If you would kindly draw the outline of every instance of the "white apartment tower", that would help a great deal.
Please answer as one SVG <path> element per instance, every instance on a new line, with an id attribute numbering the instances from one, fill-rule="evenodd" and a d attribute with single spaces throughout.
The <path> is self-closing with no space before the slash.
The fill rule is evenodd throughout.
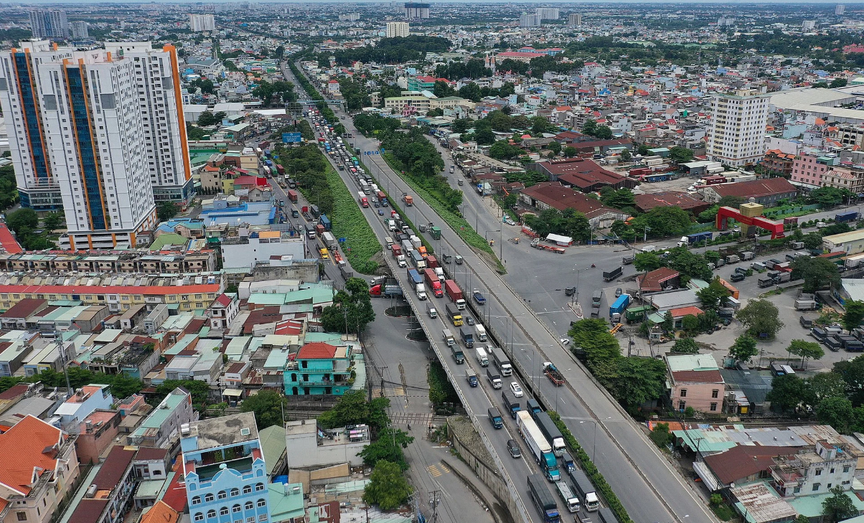
<path id="1" fill-rule="evenodd" d="M 213 31 L 215 30 L 215 20 L 213 14 L 189 14 L 190 22 L 189 20 L 190 30 L 194 32 Z"/>
<path id="2" fill-rule="evenodd" d="M 559 20 L 559 8 L 536 8 L 536 14 L 539 15 L 541 20 Z"/>
<path id="3" fill-rule="evenodd" d="M 707 154 L 711 160 L 735 167 L 756 163 L 764 156 L 765 150 L 764 140 L 768 115 L 769 95 L 753 90 L 739 90 L 734 93 L 724 94 L 715 94 L 712 105 L 712 127 L 708 135 Z"/>
<path id="4" fill-rule="evenodd" d="M 387 22 L 386 27 L 386 38 L 401 37 L 408 37 L 410 33 L 409 30 L 409 24 L 406 22 Z"/>
<path id="5" fill-rule="evenodd" d="M 572 13 L 568 15 L 568 27 L 578 27 L 582 25 L 582 15 L 577 13 Z"/>
<path id="6" fill-rule="evenodd" d="M 839 16 L 844 14 L 845 13 L 845 9 L 846 5 L 839 4 L 835 6 L 835 9 L 834 14 Z"/>
<path id="7" fill-rule="evenodd" d="M 66 39 L 69 35 L 69 27 L 66 11 L 53 9 L 39 9 L 30 11 L 29 15 L 32 34 L 33 38 L 39 39 L 44 38 L 51 38 Z"/>
<path id="8" fill-rule="evenodd" d="M 182 111 L 173 93 L 179 93 L 179 78 L 175 50 L 169 46 L 161 51 L 143 49 L 146 44 L 110 44 L 110 48 L 84 51 L 56 47 L 43 40 L 22 43 L 22 47 L 0 54 L 0 102 L 7 117 L 11 151 L 22 206 L 42 210 L 63 207 L 68 233 L 60 239 L 61 247 L 75 249 L 136 246 L 138 233 L 156 226 L 154 181 L 177 183 L 176 193 L 183 194 L 192 186 Z"/>
<path id="9" fill-rule="evenodd" d="M 539 27 L 541 24 L 541 17 L 536 13 L 521 13 L 519 21 L 519 27 L 522 28 Z"/>

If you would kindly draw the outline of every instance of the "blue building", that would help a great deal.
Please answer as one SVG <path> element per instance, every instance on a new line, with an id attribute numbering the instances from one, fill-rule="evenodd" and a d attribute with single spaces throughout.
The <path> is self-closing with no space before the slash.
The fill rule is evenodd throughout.
<path id="1" fill-rule="evenodd" d="M 290 362 L 283 373 L 286 396 L 309 395 L 341 395 L 350 390 L 353 380 L 351 380 L 352 363 L 350 347 L 342 346 L 338 347 L 325 343 L 306 343 L 298 352 L 294 361 Z"/>
<path id="2" fill-rule="evenodd" d="M 192 522 L 215 523 L 270 523 L 267 483 L 267 471 L 253 413 L 241 413 L 222 417 L 198 421 L 181 426 L 181 447 L 189 510 Z"/>

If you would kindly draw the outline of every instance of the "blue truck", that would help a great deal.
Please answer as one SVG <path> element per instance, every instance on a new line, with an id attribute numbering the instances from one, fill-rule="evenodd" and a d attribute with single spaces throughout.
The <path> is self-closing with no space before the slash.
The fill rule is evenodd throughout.
<path id="1" fill-rule="evenodd" d="M 616 301 L 610 307 L 610 320 L 614 323 L 619 323 L 624 312 L 630 303 L 630 294 L 623 294 L 616 299 Z"/>
<path id="2" fill-rule="evenodd" d="M 712 232 L 709 231 L 707 232 L 698 233 L 687 235 L 688 242 L 690 245 L 702 242 L 706 242 L 712 240 L 713 236 Z"/>
<path id="3" fill-rule="evenodd" d="M 487 410 L 488 417 L 489 416 L 490 423 L 491 423 L 495 429 L 501 429 L 503 426 L 503 419 L 499 411 L 496 407 L 492 407 Z"/>
<path id="4" fill-rule="evenodd" d="M 517 398 L 513 394 L 509 389 L 503 389 L 502 392 L 502 400 L 506 411 L 510 414 L 511 418 L 516 419 L 518 414 L 521 410 L 520 404 Z"/>
<path id="5" fill-rule="evenodd" d="M 410 268 L 407 270 L 407 274 L 413 285 L 415 286 L 423 283 L 423 278 L 415 268 Z"/>
<path id="6" fill-rule="evenodd" d="M 835 216 L 835 223 L 845 223 L 854 221 L 859 218 L 859 213 L 856 211 L 846 211 L 848 212 L 837 213 Z"/>
<path id="7" fill-rule="evenodd" d="M 319 218 L 319 223 L 324 227 L 325 231 L 331 231 L 332 229 L 332 225 L 330 219 L 325 215 L 327 214 L 321 214 Z"/>
<path id="8" fill-rule="evenodd" d="M 543 523 L 560 523 L 561 519 L 554 496 L 551 493 L 542 478 L 539 474 L 534 474 L 527 477 L 530 496 L 532 501 L 542 516 Z"/>
<path id="9" fill-rule="evenodd" d="M 536 415 L 543 411 L 539 403 L 536 399 L 528 399 L 526 402 L 526 409 L 536 421 Z"/>

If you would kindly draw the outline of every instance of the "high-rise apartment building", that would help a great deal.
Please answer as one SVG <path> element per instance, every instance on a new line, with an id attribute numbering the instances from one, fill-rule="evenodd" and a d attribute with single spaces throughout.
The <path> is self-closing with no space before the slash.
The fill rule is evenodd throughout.
<path id="1" fill-rule="evenodd" d="M 69 37 L 69 30 L 66 12 L 64 10 L 46 9 L 37 9 L 30 12 L 30 21 L 33 39 L 52 38 L 64 39 Z"/>
<path id="2" fill-rule="evenodd" d="M 537 27 L 541 25 L 541 19 L 539 15 L 535 13 L 522 13 L 520 17 L 519 23 L 519 27 L 524 28 Z"/>
<path id="3" fill-rule="evenodd" d="M 42 210 L 63 208 L 68 232 L 60 241 L 61 247 L 76 249 L 137 245 L 137 234 L 156 225 L 154 193 L 179 195 L 179 200 L 191 196 L 191 175 L 181 103 L 176 51 L 170 46 L 157 51 L 142 43 L 114 43 L 103 49 L 76 51 L 71 48 L 55 48 L 46 40 L 21 43 L 22 47 L 0 55 L 0 102 L 7 117 L 11 151 L 22 206 Z"/>
<path id="4" fill-rule="evenodd" d="M 74 21 L 69 24 L 72 39 L 77 40 L 83 40 L 89 38 L 89 24 L 85 21 Z"/>
<path id="5" fill-rule="evenodd" d="M 406 22 L 388 22 L 386 25 L 386 38 L 401 37 L 405 37 L 409 36 L 409 24 Z"/>
<path id="6" fill-rule="evenodd" d="M 568 27 L 577 27 L 582 25 L 582 14 L 572 13 L 568 17 Z"/>
<path id="7" fill-rule="evenodd" d="M 840 16 L 838 15 L 842 15 L 845 13 L 845 9 L 846 5 L 839 4 L 835 6 L 835 9 L 834 14 Z"/>
<path id="8" fill-rule="evenodd" d="M 404 3 L 404 14 L 407 19 L 426 19 L 430 18 L 430 4 L 426 3 Z"/>
<path id="9" fill-rule="evenodd" d="M 707 154 L 711 160 L 735 167 L 756 163 L 765 155 L 765 135 L 768 115 L 769 95 L 755 90 L 740 90 L 733 93 L 714 95 L 712 106 L 712 126 L 708 135 Z"/>
<path id="10" fill-rule="evenodd" d="M 267 483 L 267 470 L 255 420 L 254 413 L 241 413 L 181 425 L 180 432 L 183 470 L 186 486 L 188 508 L 192 522 L 242 521 L 256 523 L 270 523 Z"/>
<path id="11" fill-rule="evenodd" d="M 536 14 L 539 15 L 541 20 L 559 20 L 559 8 L 536 8 Z"/>
<path id="12" fill-rule="evenodd" d="M 189 14 L 189 20 L 190 30 L 194 32 L 212 31 L 215 30 L 215 20 L 213 14 Z"/>

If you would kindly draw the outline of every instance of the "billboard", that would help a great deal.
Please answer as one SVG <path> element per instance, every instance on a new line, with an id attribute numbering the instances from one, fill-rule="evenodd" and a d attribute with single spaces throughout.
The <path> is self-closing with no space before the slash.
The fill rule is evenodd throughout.
<path id="1" fill-rule="evenodd" d="M 282 133 L 282 139 L 283 143 L 299 143 L 302 141 L 302 137 L 301 133 L 298 132 L 294 133 Z"/>

